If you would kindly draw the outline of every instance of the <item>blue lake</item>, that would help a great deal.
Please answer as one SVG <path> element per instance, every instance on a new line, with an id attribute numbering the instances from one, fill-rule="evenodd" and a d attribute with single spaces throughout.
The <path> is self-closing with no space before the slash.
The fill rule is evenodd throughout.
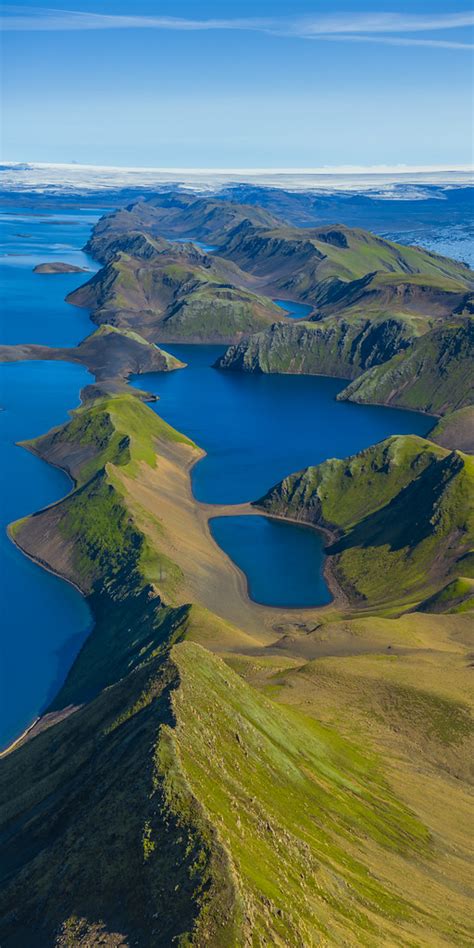
<path id="1" fill-rule="evenodd" d="M 78 405 L 80 389 L 91 381 L 91 375 L 80 365 L 53 362 L 0 364 L 0 461 L 1 479 L 0 552 L 1 556 L 0 607 L 3 621 L 0 649 L 0 748 L 19 735 L 45 707 L 57 691 L 91 625 L 91 618 L 85 601 L 73 587 L 28 560 L 9 540 L 6 531 L 7 524 L 58 500 L 70 490 L 71 482 L 64 473 L 50 466 L 15 444 L 19 440 L 32 438 L 67 420 L 69 410 Z M 19 214 L 0 210 L 0 344 L 31 342 L 55 346 L 73 346 L 93 330 L 88 313 L 64 303 L 65 295 L 88 278 L 88 274 L 41 275 L 31 272 L 38 263 L 59 260 L 95 271 L 99 265 L 81 251 L 100 212 L 80 209 L 43 214 L 23 208 Z"/>
<path id="2" fill-rule="evenodd" d="M 98 264 L 79 249 L 87 242 L 92 224 L 98 219 L 99 213 L 66 211 L 62 214 L 43 215 L 0 211 L 0 298 L 2 310 L 0 321 L 0 344 L 33 343 L 55 346 L 74 346 L 93 330 L 87 311 L 71 306 L 64 301 L 65 296 L 88 279 L 98 268 Z M 89 269 L 89 273 L 51 274 L 37 274 L 32 271 L 38 263 L 60 261 Z"/>
<path id="3" fill-rule="evenodd" d="M 311 313 L 314 307 L 310 305 L 288 300 L 278 299 L 274 299 L 273 302 L 282 309 L 283 309 L 288 317 L 296 319 L 303 319 Z"/>
<path id="4" fill-rule="evenodd" d="M 20 363 L 0 364 L 1 498 L 0 552 L 1 556 L 0 609 L 2 617 L 2 631 L 0 673 L 0 748 L 16 737 L 48 704 L 58 689 L 91 625 L 91 617 L 84 599 L 72 586 L 45 571 L 25 557 L 9 540 L 6 531 L 7 524 L 58 500 L 70 490 L 71 483 L 66 474 L 42 461 L 16 444 L 18 440 L 34 437 L 67 420 L 68 410 L 78 405 L 79 390 L 92 379 L 82 366 L 65 363 Z"/>
<path id="5" fill-rule="evenodd" d="M 192 237 L 180 238 L 172 237 L 168 239 L 173 242 L 184 243 L 192 243 L 204 252 L 210 253 L 216 250 L 218 248 L 214 245 L 209 245 L 203 242 Z"/>
<path id="6" fill-rule="evenodd" d="M 327 604 L 332 598 L 323 576 L 324 554 L 324 539 L 317 531 L 311 528 L 253 515 L 215 518 L 210 521 L 211 533 L 216 541 L 227 553 L 247 577 L 249 595 L 256 603 L 286 608 L 320 606 Z"/>
<path id="7" fill-rule="evenodd" d="M 192 475 L 194 494 L 199 501 L 214 503 L 238 503 L 257 499 L 284 476 L 330 457 L 345 457 L 393 434 L 426 434 L 434 420 L 421 414 L 375 406 L 365 406 L 335 401 L 335 396 L 345 385 L 344 381 L 325 377 L 256 375 L 213 369 L 212 365 L 224 350 L 220 346 L 173 345 L 166 348 L 187 364 L 187 368 L 163 375 L 154 373 L 135 377 L 133 385 L 159 395 L 159 401 L 152 406 L 168 422 L 191 438 L 207 452 L 207 456 L 194 467 Z"/>
<path id="8" fill-rule="evenodd" d="M 199 501 L 211 503 L 238 503 L 257 499 L 284 476 L 332 457 L 345 457 L 393 434 L 425 434 L 434 423 L 429 417 L 400 410 L 338 402 L 334 398 L 344 386 L 344 381 L 322 377 L 251 375 L 215 370 L 213 366 L 223 347 L 174 345 L 168 348 L 188 366 L 167 375 L 149 374 L 136 378 L 134 384 L 160 397 L 153 407 L 163 418 L 206 450 L 207 454 L 192 470 L 193 491 Z M 298 607 L 325 605 L 331 598 L 322 574 L 324 562 L 323 540 L 315 531 L 254 516 L 213 519 L 211 527 L 214 538 L 246 575 L 251 598 L 258 602 L 275 606 Z"/>

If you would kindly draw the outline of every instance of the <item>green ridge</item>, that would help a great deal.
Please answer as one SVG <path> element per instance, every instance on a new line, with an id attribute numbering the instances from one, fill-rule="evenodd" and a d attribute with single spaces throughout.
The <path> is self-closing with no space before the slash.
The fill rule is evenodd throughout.
<path id="1" fill-rule="evenodd" d="M 414 436 L 395 436 L 346 460 L 330 460 L 285 479 L 256 504 L 272 514 L 303 520 L 332 531 L 336 538 L 328 547 L 330 565 L 342 586 L 356 603 L 359 597 L 373 607 L 378 604 L 400 608 L 425 598 L 457 575 L 470 575 L 474 567 L 474 458 L 457 452 L 450 452 Z"/>

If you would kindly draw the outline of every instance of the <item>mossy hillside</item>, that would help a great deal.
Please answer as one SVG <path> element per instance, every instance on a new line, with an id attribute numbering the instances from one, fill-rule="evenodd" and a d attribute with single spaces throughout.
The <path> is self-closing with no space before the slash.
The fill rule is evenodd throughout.
<path id="1" fill-rule="evenodd" d="M 358 279 L 346 283 L 340 280 L 328 280 L 318 290 L 318 312 L 322 315 L 328 315 L 334 312 L 343 311 L 348 314 L 359 309 L 367 314 L 377 311 L 394 314 L 397 310 L 413 316 L 418 316 L 420 331 L 430 329 L 442 317 L 448 316 L 453 312 L 463 312 L 468 294 L 466 290 L 470 278 L 466 275 L 463 279 L 455 278 L 443 272 L 431 273 L 403 273 L 380 270 L 366 274 Z"/>
<path id="2" fill-rule="evenodd" d="M 279 226 L 266 229 L 256 211 L 243 219 L 235 205 L 220 201 L 210 212 L 210 218 L 225 240 L 220 244 L 220 256 L 203 254 L 190 244 L 178 245 L 149 234 L 154 210 L 144 201 L 124 214 L 117 212 L 97 225 L 97 253 L 108 261 L 102 271 L 68 297 L 71 302 L 93 308 L 93 321 L 136 326 L 148 338 L 187 339 L 236 342 L 243 333 L 255 332 L 275 321 L 286 319 L 268 298 L 279 293 L 310 303 L 317 308 L 317 318 L 337 313 L 359 323 L 363 319 L 406 321 L 405 339 L 410 328 L 415 334 L 430 329 L 436 319 L 463 309 L 463 302 L 472 286 L 472 274 L 466 266 L 417 248 L 398 245 L 358 229 L 344 227 L 301 229 Z M 253 297 L 249 290 L 255 286 L 256 279 L 265 284 L 266 298 Z M 164 315 L 169 323 L 162 336 L 154 336 Z M 235 296 L 224 305 L 222 291 Z M 187 215 L 188 208 L 177 208 L 175 213 Z M 345 375 L 341 366 L 330 374 Z M 231 219 L 236 226 L 226 227 Z M 365 364 L 375 364 L 379 358 Z"/>
<path id="3" fill-rule="evenodd" d="M 84 449 L 84 456 L 79 450 L 77 460 L 70 472 L 80 487 L 108 464 L 128 465 L 128 470 L 133 471 L 142 460 L 152 467 L 156 464 L 155 442 L 181 443 L 195 449 L 190 439 L 176 431 L 147 406 L 131 395 L 125 394 L 112 397 L 99 398 L 71 413 L 71 421 L 47 434 L 23 444 L 42 456 L 46 456 L 53 448 L 63 445 L 66 451 L 71 451 L 72 445 L 76 449 Z"/>
<path id="4" fill-rule="evenodd" d="M 428 882 L 436 870 L 438 845 L 425 826 L 388 786 L 376 753 L 293 709 L 286 708 L 258 693 L 220 660 L 186 638 L 193 631 L 198 634 L 201 615 L 168 613 L 168 636 L 155 654 L 151 653 L 96 698 L 21 747 L 5 761 L 0 782 L 0 814 L 9 827 L 9 845 L 4 849 L 2 897 L 4 907 L 17 906 L 14 916 L 3 910 L 0 932 L 7 945 L 13 930 L 27 943 L 33 935 L 47 942 L 57 931 L 110 946 L 122 942 L 189 945 L 308 944 L 345 940 L 348 944 L 432 944 L 432 939 L 466 946 L 470 940 L 462 923 L 444 911 L 443 903 L 422 905 L 411 888 L 411 874 Z"/>
<path id="5" fill-rule="evenodd" d="M 268 512 L 303 520 L 336 532 L 341 537 L 327 547 L 331 569 L 354 603 L 376 607 L 405 608 L 433 594 L 449 581 L 460 575 L 471 575 L 474 538 L 474 458 L 458 453 L 450 453 L 419 438 L 406 436 L 392 438 L 344 462 L 331 460 L 286 479 L 257 503 Z"/>
<path id="6" fill-rule="evenodd" d="M 363 314 L 358 314 L 351 319 L 330 317 L 319 322 L 300 321 L 293 325 L 275 324 L 271 328 L 252 335 L 236 345 L 231 346 L 218 361 L 217 366 L 221 368 L 252 372 L 296 374 L 316 374 L 347 378 L 354 378 L 371 366 L 381 363 L 408 347 L 414 333 L 412 322 L 402 317 L 369 319 Z"/>
<path id="7" fill-rule="evenodd" d="M 472 575 L 474 566 L 472 552 L 474 540 L 474 458 L 453 453 L 431 465 L 403 489 L 384 507 L 359 522 L 328 550 L 336 557 L 335 570 L 343 584 L 348 584 L 362 595 L 367 603 L 401 606 L 417 602 L 459 575 Z"/>
<path id="8" fill-rule="evenodd" d="M 81 306 L 92 306 L 94 322 L 99 323 L 110 323 L 116 326 L 137 328 L 149 338 L 167 340 L 192 339 L 222 339 L 226 341 L 269 325 L 272 321 L 285 319 L 281 310 L 269 299 L 227 282 L 223 284 L 219 264 L 200 265 L 200 261 L 175 262 L 173 258 L 160 257 L 146 261 L 121 252 L 86 284 L 68 297 L 69 301 Z"/>
<path id="9" fill-rule="evenodd" d="M 162 242 L 164 233 L 172 239 L 176 237 L 202 240 L 218 244 L 225 242 L 228 234 L 244 221 L 252 226 L 272 227 L 278 222 L 278 218 L 259 207 L 217 200 L 213 198 L 199 198 L 182 194 L 172 196 L 171 201 L 162 195 L 148 200 L 139 200 L 128 206 L 103 216 L 94 227 L 92 235 L 84 249 L 103 263 L 116 251 L 116 245 L 124 236 L 129 238 L 133 235 L 146 235 Z"/>
<path id="10" fill-rule="evenodd" d="M 215 657 L 186 642 L 174 648 L 172 656 L 179 670 L 181 685 L 172 695 L 177 728 L 170 730 L 193 793 L 200 799 L 232 857 L 247 912 L 254 944 L 319 944 L 322 939 L 331 943 L 343 938 L 350 944 L 391 944 L 400 938 L 426 945 L 435 930 L 439 936 L 449 921 L 414 902 L 410 888 L 410 860 L 431 860 L 432 845 L 425 827 L 397 800 L 382 777 L 376 757 L 302 714 L 278 706 L 253 690 Z M 387 882 L 387 868 L 401 859 L 396 885 Z"/>
<path id="11" fill-rule="evenodd" d="M 10 830 L 2 852 L 1 943 L 45 944 L 104 944 L 108 946 L 127 943 L 225 946 L 239 943 L 242 911 L 228 856 L 200 802 L 193 795 L 164 724 L 173 727 L 172 691 L 180 685 L 178 670 L 165 654 L 149 660 L 105 690 L 97 698 L 28 743 L 4 762 L 0 784 L 0 819 Z"/>
<path id="12" fill-rule="evenodd" d="M 406 436 L 393 436 L 346 459 L 330 459 L 286 478 L 255 504 L 277 514 L 342 531 L 350 529 L 359 522 L 387 505 L 418 476 L 432 464 L 447 456 L 448 452 L 425 439 L 414 435 Z"/>
<path id="13" fill-rule="evenodd" d="M 124 252 L 120 252 L 90 280 L 67 297 L 68 301 L 80 306 L 92 307 L 94 322 L 127 326 L 126 314 L 132 312 L 153 314 L 157 316 L 162 315 L 181 287 L 192 287 L 213 277 L 207 276 L 196 267 L 164 261 L 157 265 L 135 258 Z"/>
<path id="14" fill-rule="evenodd" d="M 474 611 L 474 578 L 460 576 L 447 585 L 437 593 L 421 604 L 418 608 L 422 611 L 430 613 L 440 613 L 455 614 Z"/>
<path id="15" fill-rule="evenodd" d="M 407 247 L 383 239 L 361 229 L 344 227 L 304 229 L 281 227 L 270 230 L 256 230 L 242 225 L 232 234 L 221 252 L 249 271 L 275 279 L 280 288 L 291 289 L 303 298 L 318 303 L 322 289 L 322 300 L 327 294 L 327 286 L 333 281 L 348 283 L 379 271 L 407 276 L 425 274 L 428 280 L 441 281 L 447 280 L 458 288 L 466 290 L 472 285 L 472 276 L 468 268 L 454 261 L 415 247 Z"/>
<path id="16" fill-rule="evenodd" d="M 158 331 L 160 340 L 174 339 L 211 340 L 226 340 L 230 337 L 238 337 L 267 327 L 273 321 L 282 320 L 282 311 L 268 299 L 227 285 L 205 284 L 187 295 L 169 310 Z"/>
<path id="17" fill-rule="evenodd" d="M 194 450 L 192 443 L 165 423 L 149 408 L 130 395 L 102 400 L 76 411 L 68 424 L 34 443 L 35 451 L 45 458 L 63 452 L 75 458 L 74 470 L 77 486 L 64 500 L 32 517 L 24 519 L 15 531 L 16 542 L 26 550 L 38 550 L 43 561 L 53 556 L 54 568 L 76 583 L 90 599 L 91 608 L 96 620 L 94 631 L 85 644 L 55 704 L 62 708 L 65 694 L 72 700 L 85 693 L 89 695 L 113 679 L 117 666 L 126 672 L 139 654 L 145 655 L 153 642 L 160 640 L 164 613 L 161 601 L 175 602 L 183 581 L 180 569 L 170 559 L 161 542 L 163 530 L 158 517 L 154 517 L 153 545 L 142 525 L 142 520 L 124 489 L 119 472 L 134 480 L 143 464 L 153 467 L 160 463 L 160 445 L 175 444 Z M 59 538 L 59 547 L 55 540 L 49 551 L 48 536 Z M 136 633 L 130 638 L 130 631 L 136 624 Z"/>
<path id="18" fill-rule="evenodd" d="M 414 340 L 408 350 L 394 356 L 385 364 L 373 367 L 349 385 L 338 397 L 360 403 L 380 403 L 421 410 L 437 414 L 443 414 L 471 405 L 474 401 L 474 320 L 469 318 L 461 322 L 454 322 Z"/>

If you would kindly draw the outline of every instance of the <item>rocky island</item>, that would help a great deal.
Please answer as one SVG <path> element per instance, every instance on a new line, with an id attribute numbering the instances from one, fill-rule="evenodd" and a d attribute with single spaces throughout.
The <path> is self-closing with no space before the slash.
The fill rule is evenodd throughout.
<path id="1" fill-rule="evenodd" d="M 53 274 L 76 273 L 87 272 L 87 268 L 81 267 L 68 263 L 56 261 L 51 262 L 47 262 L 37 265 L 33 268 L 33 272 L 41 274 Z"/>

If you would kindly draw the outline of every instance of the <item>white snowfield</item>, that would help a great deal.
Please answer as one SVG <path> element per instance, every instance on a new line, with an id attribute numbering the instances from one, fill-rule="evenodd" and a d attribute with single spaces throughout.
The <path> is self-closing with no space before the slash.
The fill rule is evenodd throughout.
<path id="1" fill-rule="evenodd" d="M 453 187 L 474 185 L 473 167 L 467 165 L 449 166 L 377 166 L 369 167 L 347 166 L 300 169 L 200 169 L 91 166 L 73 163 L 68 164 L 32 162 L 3 162 L 0 166 L 0 189 L 7 191 L 29 191 L 59 193 L 100 191 L 134 187 L 153 189 L 165 185 L 175 185 L 194 191 L 214 191 L 229 185 L 246 184 L 298 191 L 362 191 L 374 197 L 389 199 L 424 199 L 427 195 L 425 186 Z"/>

